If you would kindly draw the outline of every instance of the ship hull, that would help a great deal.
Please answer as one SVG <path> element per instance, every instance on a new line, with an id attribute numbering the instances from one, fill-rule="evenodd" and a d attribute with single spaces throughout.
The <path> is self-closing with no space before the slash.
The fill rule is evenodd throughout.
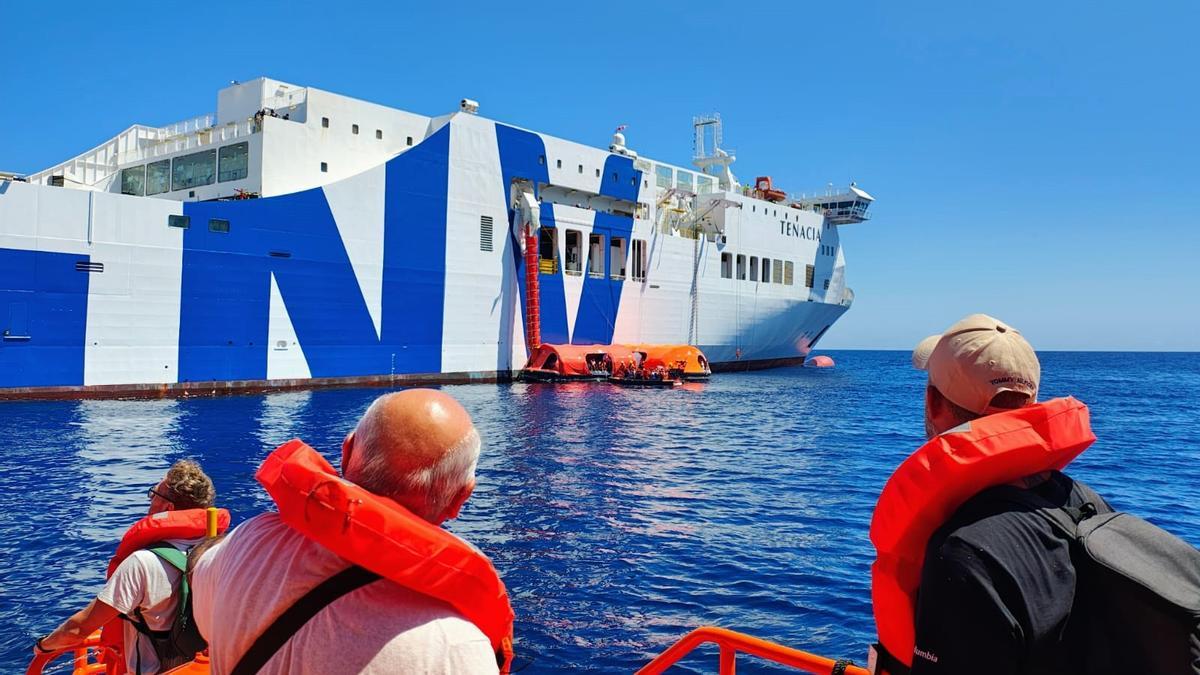
<path id="1" fill-rule="evenodd" d="M 635 160 L 467 115 L 444 118 L 423 142 L 375 168 L 326 186 L 275 197 L 240 201 L 184 202 L 3 182 L 0 190 L 0 399 L 206 395 L 215 393 L 329 386 L 385 386 L 509 380 L 524 364 L 527 303 L 518 214 L 513 210 L 512 187 L 516 181 L 577 191 L 597 201 L 638 205 L 637 214 L 604 211 L 588 204 L 542 203 L 541 227 L 554 233 L 550 266 L 539 276 L 541 335 L 543 342 L 697 344 L 717 370 L 800 363 L 847 307 L 838 234 L 816 213 L 792 214 L 785 227 L 770 214 L 731 209 L 720 236 L 673 233 L 653 214 L 657 196 L 654 178 Z M 732 268 L 732 258 L 753 255 L 780 266 L 771 273 Z M 586 265 L 567 247 L 570 239 L 598 244 L 585 251 Z M 646 253 L 641 265 L 630 262 L 637 241 Z M 549 164 L 555 156 L 569 157 L 566 170 Z M 802 272 L 781 276 L 785 260 Z"/>

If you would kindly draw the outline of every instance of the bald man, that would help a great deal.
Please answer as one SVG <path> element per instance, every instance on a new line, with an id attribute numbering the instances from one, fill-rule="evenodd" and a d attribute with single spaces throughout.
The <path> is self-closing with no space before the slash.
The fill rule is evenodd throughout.
<path id="1" fill-rule="evenodd" d="M 325 607 L 303 625 L 266 664 L 260 673 L 496 673 L 498 668 L 490 641 L 478 628 L 449 605 L 385 579 L 350 592 Z M 467 412 L 451 397 L 438 391 L 417 389 L 383 395 L 372 404 L 342 445 L 342 476 L 375 494 L 393 499 L 435 526 L 455 517 L 473 491 L 480 439 Z M 195 620 L 209 642 L 213 674 L 229 673 L 253 642 L 280 614 L 317 585 L 349 567 L 350 563 L 285 525 L 276 513 L 267 513 L 245 522 L 196 561 L 193 579 Z"/>

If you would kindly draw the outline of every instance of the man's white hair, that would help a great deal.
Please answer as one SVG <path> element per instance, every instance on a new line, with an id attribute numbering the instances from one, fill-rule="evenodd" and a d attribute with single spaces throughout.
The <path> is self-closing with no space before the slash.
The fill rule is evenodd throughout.
<path id="1" fill-rule="evenodd" d="M 355 435 L 355 452 L 351 455 L 349 465 L 343 469 L 346 478 L 371 492 L 391 498 L 426 520 L 434 521 L 444 514 L 460 491 L 474 479 L 481 443 L 479 433 L 473 428 L 448 450 L 437 463 L 414 470 L 396 470 L 390 456 L 391 450 L 373 430 L 360 428 Z"/>

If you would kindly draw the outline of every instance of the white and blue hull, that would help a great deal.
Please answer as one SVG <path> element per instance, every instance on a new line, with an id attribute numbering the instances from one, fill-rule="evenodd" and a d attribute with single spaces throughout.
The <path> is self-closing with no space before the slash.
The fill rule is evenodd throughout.
<path id="1" fill-rule="evenodd" d="M 518 179 L 651 206 L 634 217 L 560 203 L 541 205 L 541 227 L 647 242 L 649 263 L 643 279 L 565 273 L 562 266 L 539 277 L 542 341 L 553 343 L 695 343 L 718 365 L 800 360 L 849 305 L 837 232 L 818 212 L 788 209 L 787 221 L 734 192 L 725 196 L 747 206 L 724 209 L 724 238 L 690 238 L 666 232 L 655 221 L 656 183 L 641 161 L 460 113 L 432 120 L 425 138 L 383 164 L 320 187 L 261 199 L 186 202 L 4 181 L 0 191 L 0 396 L 144 394 L 339 383 L 506 378 L 525 364 L 523 259 L 513 219 L 510 185 Z M 723 251 L 795 263 L 792 283 L 765 283 L 723 275 Z M 169 225 L 170 216 L 187 216 L 188 228 Z M 489 238 L 480 223 L 489 216 L 494 225 Z M 567 259 L 559 236 L 557 259 Z"/>

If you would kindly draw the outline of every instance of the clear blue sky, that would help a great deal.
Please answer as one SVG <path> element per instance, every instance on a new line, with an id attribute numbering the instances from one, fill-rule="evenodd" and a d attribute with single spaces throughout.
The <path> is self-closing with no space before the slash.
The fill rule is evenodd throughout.
<path id="1" fill-rule="evenodd" d="M 0 17 L 0 169 L 31 173 L 93 146 L 132 123 L 165 124 L 215 109 L 215 91 L 229 82 L 264 75 L 431 115 L 452 111 L 463 96 L 479 100 L 486 116 L 592 145 L 605 145 L 614 126 L 628 123 L 628 144 L 645 155 L 685 164 L 691 154 L 691 115 L 716 110 L 725 118 L 726 144 L 739 151 L 735 171 L 744 182 L 768 173 L 787 190 L 810 190 L 853 179 L 877 197 L 874 220 L 842 229 L 855 305 L 825 338 L 824 348 L 906 348 L 971 311 L 991 312 L 1022 329 L 1038 349 L 1200 349 L 1200 37 L 1200 5 L 1193 0 L 1151 3 L 722 3 L 553 3 L 383 3 L 327 2 L 289 5 L 252 0 L 235 3 L 7 3 Z"/>

